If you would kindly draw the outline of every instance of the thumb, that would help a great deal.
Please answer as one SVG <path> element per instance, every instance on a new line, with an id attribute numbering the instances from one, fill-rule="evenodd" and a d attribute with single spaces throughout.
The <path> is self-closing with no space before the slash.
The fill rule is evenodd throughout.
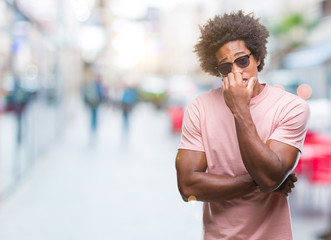
<path id="1" fill-rule="evenodd" d="M 248 82 L 247 89 L 253 91 L 253 89 L 257 81 L 257 78 L 255 77 L 253 77 L 249 79 Z"/>

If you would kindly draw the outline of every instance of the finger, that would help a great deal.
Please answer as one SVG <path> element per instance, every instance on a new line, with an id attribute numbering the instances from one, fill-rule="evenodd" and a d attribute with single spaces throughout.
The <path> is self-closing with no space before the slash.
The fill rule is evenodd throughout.
<path id="1" fill-rule="evenodd" d="M 236 81 L 235 79 L 235 75 L 231 72 L 227 75 L 227 80 L 229 81 L 227 81 L 229 85 L 233 85 Z"/>
<path id="2" fill-rule="evenodd" d="M 229 84 L 229 80 L 227 76 L 223 78 L 222 87 L 224 89 L 228 89 Z"/>
<path id="3" fill-rule="evenodd" d="M 295 174 L 291 174 L 290 173 L 289 178 L 292 182 L 296 182 L 297 180 L 297 178 Z"/>
<path id="4" fill-rule="evenodd" d="M 247 88 L 248 90 L 253 91 L 255 85 L 257 81 L 257 78 L 255 77 L 253 77 L 248 80 Z"/>
<path id="5" fill-rule="evenodd" d="M 234 76 L 235 80 L 236 83 L 240 85 L 244 84 L 243 83 L 243 81 L 242 74 L 238 72 L 235 72 Z"/>
<path id="6" fill-rule="evenodd" d="M 229 81 L 228 76 L 224 77 L 223 79 L 222 86 L 223 84 L 225 88 L 226 87 L 227 89 Z"/>

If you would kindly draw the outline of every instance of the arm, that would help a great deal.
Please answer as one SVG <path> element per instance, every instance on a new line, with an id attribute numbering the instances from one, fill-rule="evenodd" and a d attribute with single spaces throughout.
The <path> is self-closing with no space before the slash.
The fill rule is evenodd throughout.
<path id="1" fill-rule="evenodd" d="M 245 120 L 241 117 L 235 117 L 237 136 L 241 154 L 245 167 L 255 181 L 260 187 L 262 191 L 269 192 L 275 189 L 283 182 L 293 169 L 299 157 L 299 150 L 292 146 L 274 140 L 270 140 L 265 144 L 262 142 L 258 135 L 254 124 L 249 113 L 245 116 Z"/>
<path id="2" fill-rule="evenodd" d="M 212 202 L 229 200 L 235 198 L 240 197 L 257 189 L 256 185 L 249 174 L 232 177 L 228 176 L 222 176 L 206 173 L 207 165 L 206 157 L 204 152 L 185 150 L 182 149 L 178 151 L 176 159 L 176 166 L 178 187 L 184 201 L 188 201 L 189 196 L 193 196 L 198 200 Z"/>
<path id="3" fill-rule="evenodd" d="M 226 103 L 234 115 L 237 137 L 244 165 L 251 176 L 263 192 L 269 192 L 273 191 L 279 187 L 289 175 L 293 169 L 299 157 L 299 150 L 296 148 L 286 144 L 273 140 L 269 140 L 266 144 L 262 142 L 258 134 L 250 113 L 249 104 L 251 97 L 253 96 L 254 86 L 257 80 L 253 78 L 249 80 L 247 87 L 243 86 L 241 74 L 237 73 L 235 75 L 230 73 L 223 83 L 223 91 Z"/>
<path id="4" fill-rule="evenodd" d="M 243 196 L 257 189 L 257 186 L 254 182 L 249 174 L 232 177 L 228 176 L 222 176 L 206 173 L 207 165 L 205 153 L 203 152 L 187 150 L 178 150 L 176 159 L 177 181 L 179 190 L 184 201 L 188 201 L 188 197 L 192 196 L 200 201 L 215 202 L 224 201 Z M 292 190 L 295 187 L 293 183 L 297 181 L 295 174 L 290 174 L 284 182 L 272 193 L 287 196 Z"/>
<path id="5" fill-rule="evenodd" d="M 295 173 L 291 173 L 285 180 L 277 189 L 272 192 L 272 194 L 277 194 L 282 195 L 287 197 L 290 192 L 291 194 L 293 188 L 295 187 L 294 183 L 297 181 L 297 177 L 296 177 Z"/>

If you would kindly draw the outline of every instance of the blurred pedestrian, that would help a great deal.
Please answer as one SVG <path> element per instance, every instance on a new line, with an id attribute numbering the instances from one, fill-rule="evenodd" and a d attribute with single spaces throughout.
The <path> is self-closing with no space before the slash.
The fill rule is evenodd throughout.
<path id="1" fill-rule="evenodd" d="M 307 122 L 309 115 L 308 104 L 302 99 L 283 90 L 259 82 L 258 72 L 263 69 L 266 55 L 266 45 L 269 32 L 252 13 L 247 15 L 242 10 L 228 14 L 217 15 L 201 27 L 201 35 L 195 47 L 202 69 L 211 75 L 222 77 L 222 87 L 210 90 L 200 95 L 188 105 L 184 115 L 181 139 L 176 159 L 177 176 L 179 191 L 185 201 L 197 200 L 204 202 L 203 212 L 204 240 L 227 239 L 257 239 L 279 240 L 292 239 L 291 220 L 287 196 L 292 191 L 296 177 L 292 172 L 299 158 L 307 129 Z"/>
<path id="2" fill-rule="evenodd" d="M 84 101 L 89 109 L 90 111 L 90 119 L 91 133 L 94 134 L 96 133 L 98 125 L 98 110 L 103 100 L 103 92 L 101 80 L 100 76 L 94 79 L 93 79 L 84 86 L 83 91 Z"/>
<path id="3" fill-rule="evenodd" d="M 121 106 L 123 117 L 123 121 L 124 129 L 127 130 L 128 130 L 129 126 L 129 116 L 132 110 L 138 99 L 138 95 L 136 89 L 133 87 L 126 87 L 123 92 L 123 94 L 121 102 Z"/>
<path id="4" fill-rule="evenodd" d="M 25 110 L 28 104 L 31 99 L 32 94 L 22 87 L 20 81 L 17 77 L 15 77 L 14 86 L 12 90 L 9 94 L 8 96 L 7 107 L 8 109 L 13 111 L 16 117 L 17 126 L 17 130 L 16 139 L 18 145 L 20 145 L 22 141 L 23 127 L 23 118 Z"/>

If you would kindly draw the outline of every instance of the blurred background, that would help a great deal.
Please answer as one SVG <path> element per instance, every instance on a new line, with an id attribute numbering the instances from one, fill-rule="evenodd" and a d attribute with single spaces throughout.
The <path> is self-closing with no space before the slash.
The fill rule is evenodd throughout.
<path id="1" fill-rule="evenodd" d="M 199 27 L 216 14 L 242 9 L 247 13 L 253 12 L 270 31 L 265 69 L 260 75 L 260 81 L 283 88 L 307 100 L 311 108 L 309 128 L 301 160 L 295 170 L 300 180 L 290 198 L 293 223 L 294 240 L 315 239 L 327 232 L 331 224 L 331 149 L 331 0 L 206 0 L 40 0 L 0 0 L 0 235 L 0 239 L 48 239 L 74 240 L 95 239 L 145 240 L 164 239 L 202 239 L 201 203 L 188 204 L 183 202 L 178 192 L 174 162 L 179 142 L 183 112 L 188 102 L 204 91 L 220 86 L 220 79 L 201 72 L 193 47 L 199 36 Z"/>

